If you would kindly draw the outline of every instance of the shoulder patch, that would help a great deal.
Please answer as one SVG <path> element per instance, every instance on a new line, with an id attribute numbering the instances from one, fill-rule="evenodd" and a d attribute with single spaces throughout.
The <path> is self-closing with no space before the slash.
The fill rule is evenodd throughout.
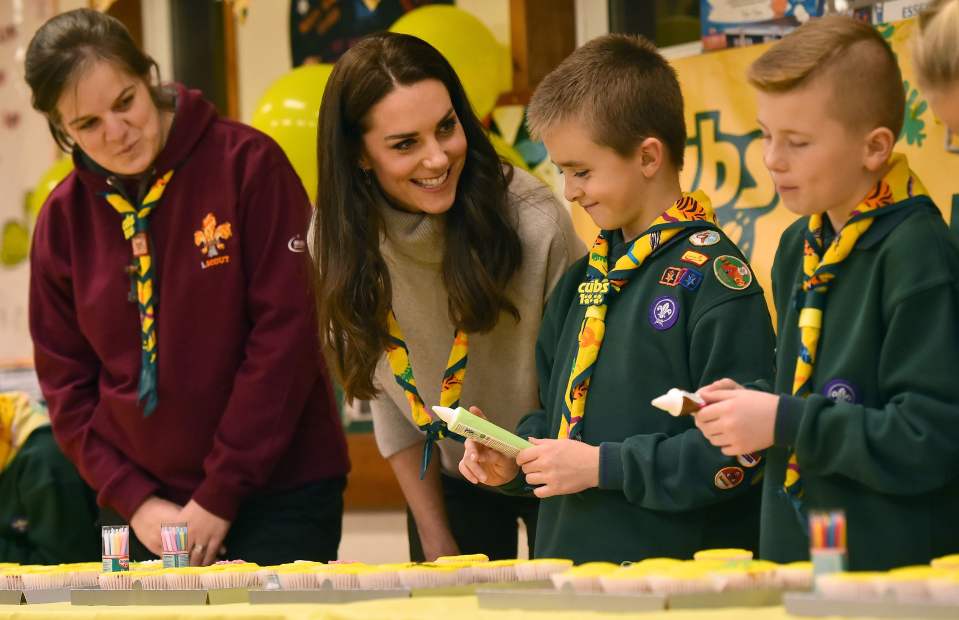
<path id="1" fill-rule="evenodd" d="M 659 281 L 662 285 L 674 287 L 681 283 L 681 281 L 687 269 L 680 267 L 670 266 L 664 271 Z"/>
<path id="2" fill-rule="evenodd" d="M 691 234 L 688 239 L 690 244 L 699 247 L 707 247 L 717 244 L 721 239 L 720 234 L 714 230 L 705 230 Z"/>
<path id="3" fill-rule="evenodd" d="M 686 250 L 680 258 L 681 261 L 691 263 L 698 266 L 702 266 L 709 260 L 709 256 L 692 250 Z"/>
<path id="4" fill-rule="evenodd" d="M 679 284 L 688 290 L 695 291 L 698 289 L 704 278 L 703 273 L 694 268 L 690 267 L 685 269 L 680 281 Z"/>
<path id="5" fill-rule="evenodd" d="M 744 290 L 752 283 L 753 277 L 751 272 L 746 263 L 737 257 L 729 255 L 723 255 L 716 258 L 713 262 L 713 270 L 716 277 L 723 286 L 732 290 Z"/>

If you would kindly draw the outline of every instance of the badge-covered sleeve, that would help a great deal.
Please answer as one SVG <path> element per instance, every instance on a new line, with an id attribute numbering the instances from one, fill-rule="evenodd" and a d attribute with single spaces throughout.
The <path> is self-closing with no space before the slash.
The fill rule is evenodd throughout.
<path id="1" fill-rule="evenodd" d="M 699 508 L 745 494 L 758 480 L 762 465 L 762 454 L 726 457 L 694 427 L 675 435 L 657 434 L 636 435 L 621 442 L 604 442 L 600 447 L 600 488 L 622 491 L 631 502 L 652 510 L 681 511 Z M 725 279 L 708 274 L 699 293 L 702 303 L 696 306 L 687 332 L 689 373 L 696 385 L 704 385 L 725 377 L 744 383 L 757 380 L 770 381 L 772 376 L 775 340 L 762 290 L 755 281 L 737 276 L 736 271 L 746 264 L 730 253 L 732 260 L 724 261 L 721 255 L 715 260 Z M 703 266 L 712 271 L 713 263 Z"/>

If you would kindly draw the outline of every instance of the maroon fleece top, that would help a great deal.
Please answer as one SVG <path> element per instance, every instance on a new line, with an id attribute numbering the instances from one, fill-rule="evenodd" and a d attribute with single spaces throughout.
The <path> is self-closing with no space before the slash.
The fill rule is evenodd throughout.
<path id="1" fill-rule="evenodd" d="M 176 170 L 149 222 L 156 278 L 158 353 L 158 408 L 147 418 L 137 402 L 141 352 L 138 307 L 129 301 L 131 244 L 123 238 L 120 216 L 104 199 L 108 178 L 79 151 L 74 152 L 75 170 L 51 194 L 39 215 L 32 244 L 29 317 L 37 370 L 58 443 L 98 494 L 98 501 L 128 519 L 151 494 L 183 504 L 191 498 L 216 515 L 231 521 L 246 498 L 345 475 L 349 468 L 344 437 L 326 368 L 319 353 L 316 322 L 309 287 L 309 259 L 304 247 L 310 206 L 302 185 L 278 144 L 253 128 L 221 118 L 199 92 L 178 87 L 175 120 L 166 145 L 154 164 L 157 175 Z M 215 221 L 221 245 L 213 254 L 197 244 L 210 215 Z"/>

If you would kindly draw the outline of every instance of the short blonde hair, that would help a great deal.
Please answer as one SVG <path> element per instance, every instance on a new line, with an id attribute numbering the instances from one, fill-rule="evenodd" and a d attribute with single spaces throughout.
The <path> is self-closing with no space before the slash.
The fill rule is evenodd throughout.
<path id="1" fill-rule="evenodd" d="M 527 111 L 527 122 L 532 136 L 537 139 L 560 123 L 571 120 L 581 121 L 588 129 L 594 142 L 614 150 L 624 158 L 631 157 L 638 144 L 648 137 L 656 137 L 665 145 L 670 160 L 677 169 L 682 169 L 686 139 L 682 94 L 675 71 L 650 41 L 640 36 L 620 34 L 609 34 L 595 38 L 575 50 L 541 81 L 531 98 Z"/>
<path id="2" fill-rule="evenodd" d="M 831 15 L 808 22 L 776 43 L 756 60 L 748 69 L 747 79 L 757 89 L 764 92 L 782 93 L 798 89 L 819 78 L 828 78 L 833 91 L 831 107 L 842 122 L 855 126 L 886 127 L 898 136 L 902 128 L 905 106 L 902 78 L 896 58 L 889 45 L 872 26 L 844 16 Z"/>
<path id="3" fill-rule="evenodd" d="M 959 81 L 959 0 L 936 0 L 921 13 L 918 22 L 918 27 L 912 42 L 913 62 L 917 72 L 920 85 L 927 87 L 940 87 Z"/>

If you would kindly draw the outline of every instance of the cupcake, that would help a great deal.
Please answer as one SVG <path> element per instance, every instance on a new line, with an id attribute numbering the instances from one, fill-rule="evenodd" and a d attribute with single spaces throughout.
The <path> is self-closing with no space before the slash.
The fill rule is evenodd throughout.
<path id="1" fill-rule="evenodd" d="M 753 559 L 753 555 L 752 551 L 741 549 L 708 549 L 698 551 L 694 553 L 693 559 L 697 561 L 719 561 L 728 563 L 731 562 L 746 562 Z"/>
<path id="2" fill-rule="evenodd" d="M 756 589 L 755 583 L 746 569 L 739 567 L 727 567 L 706 571 L 712 586 L 712 590 L 716 592 L 725 592 L 740 591 Z"/>
<path id="3" fill-rule="evenodd" d="M 744 569 L 750 580 L 750 587 L 754 589 L 761 589 L 778 588 L 777 572 L 780 567 L 777 563 L 764 560 L 752 560 L 745 565 Z"/>
<path id="4" fill-rule="evenodd" d="M 23 572 L 21 575 L 22 581 L 22 586 L 24 590 L 40 590 L 61 589 L 69 587 L 70 574 L 57 566 L 39 566 Z"/>
<path id="5" fill-rule="evenodd" d="M 953 605 L 959 605 L 959 571 L 948 570 L 944 572 L 938 573 L 927 580 L 927 589 L 932 600 L 937 603 Z"/>
<path id="6" fill-rule="evenodd" d="M 369 570 L 357 574 L 357 578 L 360 589 L 372 590 L 399 589 L 403 587 L 398 574 L 399 569 L 409 568 L 415 565 L 412 563 L 403 563 L 401 564 L 385 564 L 369 567 Z"/>
<path id="7" fill-rule="evenodd" d="M 284 567 L 277 568 L 276 575 L 282 590 L 313 590 L 318 588 L 318 584 L 315 572 L 308 568 Z"/>
<path id="8" fill-rule="evenodd" d="M 114 572 L 100 573 L 98 576 L 98 583 L 101 590 L 120 590 L 131 589 L 132 585 L 131 571 L 122 571 L 120 572 Z"/>
<path id="9" fill-rule="evenodd" d="M 813 583 L 813 570 L 812 563 L 807 561 L 800 561 L 778 566 L 775 570 L 775 586 L 785 590 L 808 590 L 812 589 Z"/>
<path id="10" fill-rule="evenodd" d="M 148 570 L 131 573 L 131 580 L 133 585 L 139 584 L 142 589 L 147 590 L 167 590 L 166 570 L 160 569 L 158 570 Z"/>
<path id="11" fill-rule="evenodd" d="M 927 601 L 931 596 L 927 586 L 928 580 L 943 573 L 930 566 L 912 566 L 893 569 L 887 574 L 884 581 L 886 590 L 896 600 L 903 603 L 911 603 Z"/>
<path id="12" fill-rule="evenodd" d="M 201 580 L 202 567 L 182 567 L 178 568 L 167 569 L 164 574 L 166 582 L 166 589 L 173 590 L 199 590 L 203 588 Z"/>
<path id="13" fill-rule="evenodd" d="M 532 560 L 518 561 L 514 568 L 519 581 L 539 581 L 548 580 L 553 574 L 562 572 L 567 570 L 573 566 L 572 560 L 564 559 L 549 559 L 545 558 Z"/>
<path id="14" fill-rule="evenodd" d="M 632 594 L 649 592 L 648 576 L 662 569 L 655 566 L 635 564 L 622 567 L 607 574 L 601 575 L 598 579 L 602 591 L 611 594 Z"/>
<path id="15" fill-rule="evenodd" d="M 360 588 L 359 575 L 369 571 L 371 567 L 365 564 L 359 563 L 354 563 L 347 565 L 343 565 L 337 566 L 328 572 L 333 590 L 355 590 Z"/>
<path id="16" fill-rule="evenodd" d="M 519 560 L 500 560 L 475 564 L 471 566 L 472 583 L 499 583 L 514 582 L 518 581 L 516 569 Z"/>
<path id="17" fill-rule="evenodd" d="M 402 586 L 410 589 L 446 587 L 461 585 L 460 571 L 462 567 L 457 565 L 422 564 L 398 570 L 398 576 Z"/>
<path id="18" fill-rule="evenodd" d="M 883 573 L 865 572 L 844 572 L 832 573 L 816 577 L 815 582 L 816 591 L 824 598 L 831 599 L 840 599 L 860 601 L 870 601 L 878 599 L 882 596 L 884 588 L 882 584 Z"/>
<path id="19" fill-rule="evenodd" d="M 98 586 L 98 575 L 102 569 L 102 563 L 98 562 L 88 562 L 84 563 L 78 563 L 69 565 L 71 569 L 69 588 L 92 588 Z"/>
<path id="20" fill-rule="evenodd" d="M 598 579 L 619 569 L 619 565 L 607 562 L 589 562 L 571 568 L 561 573 L 554 573 L 550 577 L 556 589 L 572 588 L 575 592 L 602 592 L 602 587 Z"/>
<path id="21" fill-rule="evenodd" d="M 959 570 L 959 554 L 953 554 L 933 559 L 931 562 L 931 566 L 938 569 Z"/>
<path id="22" fill-rule="evenodd" d="M 712 569 L 705 566 L 699 566 L 695 561 L 658 572 L 652 573 L 648 576 L 647 581 L 650 591 L 655 594 L 670 595 L 703 593 L 714 591 L 715 587 L 710 574 Z"/>

